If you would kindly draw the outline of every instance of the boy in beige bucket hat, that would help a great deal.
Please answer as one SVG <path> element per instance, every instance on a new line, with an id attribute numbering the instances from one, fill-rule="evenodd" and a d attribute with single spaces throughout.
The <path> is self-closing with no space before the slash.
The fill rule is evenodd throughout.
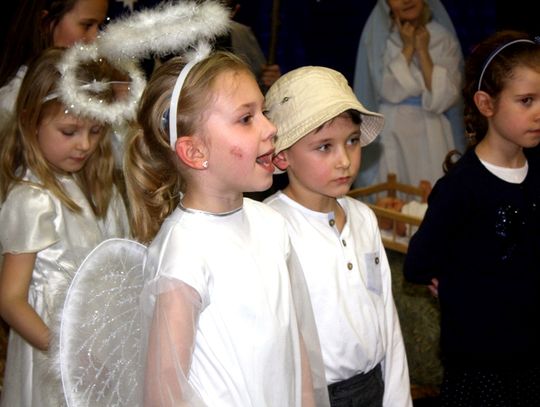
<path id="1" fill-rule="evenodd" d="M 269 118 L 277 127 L 274 164 L 281 171 L 287 171 L 289 182 L 287 187 L 267 198 L 265 202 L 285 216 L 293 245 L 302 265 L 310 293 L 321 344 L 330 398 L 331 406 L 411 406 L 408 370 L 402 335 L 392 295 L 390 270 L 374 213 L 365 204 L 346 196 L 359 170 L 362 147 L 372 142 L 382 128 L 384 120 L 382 115 L 369 111 L 358 101 L 343 75 L 331 69 L 320 67 L 303 67 L 285 74 L 273 84 L 266 95 L 266 106 Z"/>

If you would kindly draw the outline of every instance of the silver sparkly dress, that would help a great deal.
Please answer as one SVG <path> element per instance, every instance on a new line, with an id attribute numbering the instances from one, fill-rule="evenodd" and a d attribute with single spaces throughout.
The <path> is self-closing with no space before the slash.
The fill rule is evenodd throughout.
<path id="1" fill-rule="evenodd" d="M 126 237 L 129 233 L 129 228 L 126 210 L 120 195 L 116 192 L 111 202 L 105 220 L 96 218 L 83 193 L 71 176 L 60 176 L 58 179 L 67 193 L 82 209 L 82 213 L 74 213 L 62 204 L 60 200 L 49 191 L 32 184 L 20 183 L 11 190 L 0 211 L 0 243 L 4 253 L 37 253 L 34 269 L 29 288 L 28 301 L 54 333 L 68 285 L 83 259 L 98 244 L 109 237 Z M 65 404 L 63 393 L 51 359 L 51 351 L 43 352 L 31 346 L 12 329 L 9 338 L 6 367 L 1 406 L 61 406 Z M 24 179 L 37 182 L 37 178 L 29 171 Z"/>

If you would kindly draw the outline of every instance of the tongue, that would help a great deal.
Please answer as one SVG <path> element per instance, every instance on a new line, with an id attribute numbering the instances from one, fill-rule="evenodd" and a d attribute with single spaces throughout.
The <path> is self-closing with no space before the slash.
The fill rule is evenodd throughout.
<path id="1" fill-rule="evenodd" d="M 263 165 L 269 165 L 271 162 L 271 158 L 270 154 L 265 154 L 265 155 L 258 157 L 256 160 L 257 163 Z"/>

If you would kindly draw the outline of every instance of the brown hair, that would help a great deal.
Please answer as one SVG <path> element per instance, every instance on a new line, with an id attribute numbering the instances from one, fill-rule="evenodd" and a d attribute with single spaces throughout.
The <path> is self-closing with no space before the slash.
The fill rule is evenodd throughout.
<path id="1" fill-rule="evenodd" d="M 126 147 L 124 167 L 128 198 L 130 204 L 132 228 L 135 238 L 142 242 L 148 242 L 154 237 L 164 220 L 178 206 L 185 182 L 190 180 L 169 143 L 168 128 L 165 124 L 165 119 L 168 115 L 171 95 L 178 76 L 186 63 L 181 57 L 174 57 L 156 69 L 147 85 L 140 102 L 137 120 L 140 127 L 131 134 Z M 239 58 L 228 52 L 217 52 L 196 64 L 189 73 L 182 88 L 178 106 L 177 117 L 168 120 L 176 120 L 178 136 L 193 134 L 203 123 L 214 94 L 214 85 L 219 75 L 229 71 L 240 71 L 251 72 L 246 64 Z"/>
<path id="2" fill-rule="evenodd" d="M 475 47 L 465 63 L 465 79 L 463 94 L 465 106 L 464 115 L 465 126 L 470 147 L 475 146 L 485 135 L 488 129 L 488 122 L 478 109 L 474 101 L 474 96 L 478 89 L 481 72 L 485 68 L 480 89 L 496 100 L 508 81 L 513 75 L 516 67 L 526 67 L 540 72 L 540 46 L 533 42 L 519 42 L 511 45 L 497 53 L 486 67 L 488 60 L 496 50 L 514 40 L 530 39 L 527 33 L 507 30 L 498 32 L 484 40 Z"/>
<path id="3" fill-rule="evenodd" d="M 61 113 L 65 108 L 56 98 L 43 102 L 44 98 L 57 90 L 57 84 L 60 77 L 57 66 L 64 50 L 59 48 L 50 48 L 42 53 L 30 66 L 21 86 L 17 100 L 15 116 L 3 133 L 0 148 L 0 197 L 3 202 L 14 183 L 22 182 L 28 169 L 40 180 L 40 186 L 49 190 L 56 196 L 71 210 L 76 212 L 82 210 L 64 190 L 56 178 L 54 170 L 42 154 L 37 139 L 38 129 L 43 120 Z M 104 127 L 102 136 L 96 149 L 80 171 L 73 175 L 86 197 L 96 216 L 105 217 L 113 189 L 113 175 L 114 161 L 110 139 L 106 136 L 108 128 Z M 101 79 L 102 71 L 109 72 L 108 68 L 102 70 L 101 65 L 92 63 L 80 71 L 80 79 L 86 81 Z M 105 99 L 110 99 L 113 93 L 109 91 L 99 95 Z"/>
<path id="4" fill-rule="evenodd" d="M 74 7 L 78 0 L 20 0 L 18 6 L 17 11 L 11 23 L 2 48 L 2 55 L 9 55 L 0 61 L 0 86 L 5 85 L 14 76 L 21 65 L 27 64 L 44 50 L 52 45 L 52 34 L 54 27 L 58 24 L 65 14 L 71 11 Z"/>
<path id="5" fill-rule="evenodd" d="M 526 67 L 540 72 L 540 45 L 534 42 L 521 42 L 515 43 L 499 51 L 501 47 L 515 40 L 531 40 L 528 34 L 522 32 L 510 30 L 498 31 L 478 44 L 472 51 L 466 61 L 465 68 L 465 77 L 463 90 L 464 108 L 464 121 L 468 144 L 467 149 L 474 148 L 484 137 L 488 130 L 488 122 L 485 116 L 481 114 L 474 101 L 474 95 L 479 90 L 479 81 L 483 70 L 484 72 L 480 89 L 488 94 L 496 101 L 507 83 L 513 76 L 516 67 Z M 462 155 L 455 150 L 451 150 L 446 157 L 443 166 L 444 172 L 448 172 Z M 489 59 L 494 55 L 493 59 Z"/>

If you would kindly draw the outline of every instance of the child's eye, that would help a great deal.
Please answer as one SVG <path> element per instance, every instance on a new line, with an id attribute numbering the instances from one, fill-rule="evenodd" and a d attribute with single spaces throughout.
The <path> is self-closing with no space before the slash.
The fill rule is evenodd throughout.
<path id="1" fill-rule="evenodd" d="M 103 127 L 100 125 L 96 125 L 91 128 L 90 131 L 93 134 L 101 134 Z"/>
<path id="2" fill-rule="evenodd" d="M 70 137 L 75 135 L 75 130 L 70 130 L 64 129 L 60 131 L 62 132 L 61 133 L 65 136 L 66 136 Z"/>
<path id="3" fill-rule="evenodd" d="M 317 150 L 323 152 L 328 151 L 330 147 L 330 144 L 326 143 L 328 144 L 323 144 L 317 147 Z"/>
<path id="4" fill-rule="evenodd" d="M 521 103 L 527 106 L 531 105 L 533 101 L 533 98 L 531 97 L 525 97 L 521 99 Z"/>
<path id="5" fill-rule="evenodd" d="M 249 115 L 242 116 L 240 120 L 241 123 L 244 124 L 248 124 L 252 121 L 253 117 L 251 114 L 247 114 Z"/>
<path id="6" fill-rule="evenodd" d="M 347 142 L 350 145 L 356 145 L 360 143 L 360 136 L 353 136 L 349 138 Z"/>
<path id="7" fill-rule="evenodd" d="M 88 31 L 93 28 L 94 24 L 95 25 L 97 24 L 93 22 L 82 22 L 80 25 L 82 26 L 84 30 Z"/>

